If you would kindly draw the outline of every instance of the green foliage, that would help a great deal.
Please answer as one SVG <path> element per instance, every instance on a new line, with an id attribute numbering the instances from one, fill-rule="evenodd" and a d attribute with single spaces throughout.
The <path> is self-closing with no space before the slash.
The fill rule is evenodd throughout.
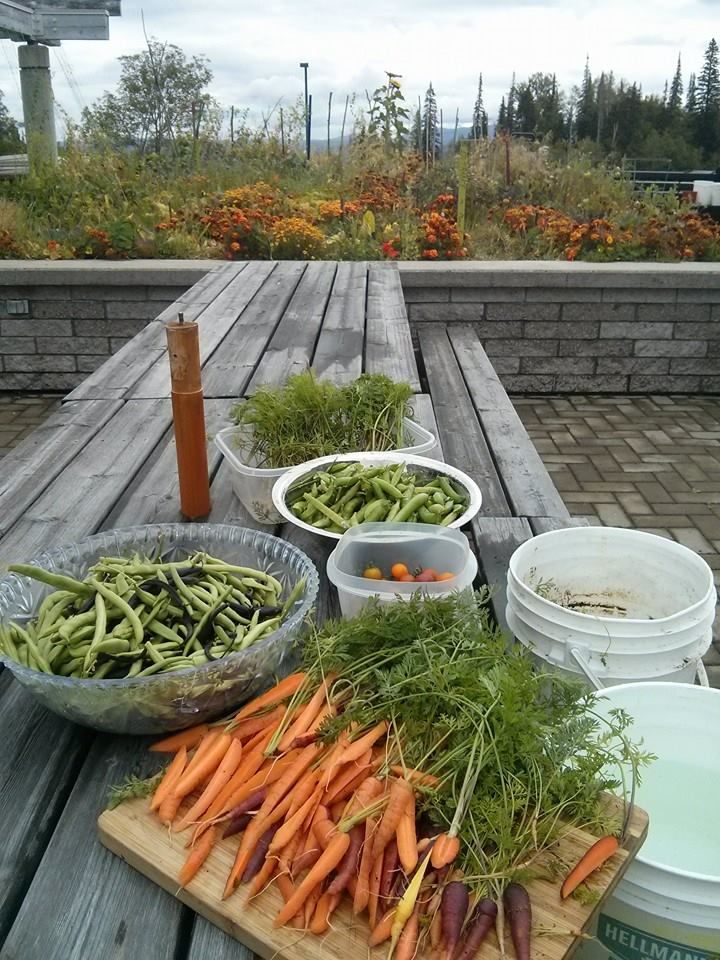
<path id="1" fill-rule="evenodd" d="M 369 125 L 368 129 L 370 134 L 381 137 L 386 150 L 402 150 L 408 131 L 407 123 L 409 116 L 399 80 L 401 75 L 386 71 L 387 82 L 375 90 L 370 101 L 368 113 L 369 117 Z"/>

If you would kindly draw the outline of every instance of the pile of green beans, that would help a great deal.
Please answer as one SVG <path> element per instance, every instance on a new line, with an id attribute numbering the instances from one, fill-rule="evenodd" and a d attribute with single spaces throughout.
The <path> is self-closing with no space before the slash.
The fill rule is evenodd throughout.
<path id="1" fill-rule="evenodd" d="M 457 490 L 448 477 L 441 475 L 424 475 L 414 472 L 404 464 L 368 467 L 358 462 L 336 462 L 326 470 L 315 472 L 297 482 L 288 490 L 287 501 L 294 515 L 311 526 L 337 533 L 343 533 L 353 526 L 366 522 L 416 522 L 449 526 L 466 511 L 468 500 L 466 494 Z"/>
<path id="2" fill-rule="evenodd" d="M 26 564 L 10 565 L 9 571 L 41 582 L 56 589 L 44 598 L 34 618 L 23 626 L 18 623 L 0 624 L 0 647 L 6 655 L 26 667 L 55 675 L 80 679 L 115 679 L 138 678 L 200 666 L 251 646 L 281 625 L 305 587 L 301 580 L 283 601 L 283 585 L 268 572 L 230 564 L 198 552 L 186 560 L 172 563 L 154 562 L 140 556 L 100 558 L 82 581 Z"/>

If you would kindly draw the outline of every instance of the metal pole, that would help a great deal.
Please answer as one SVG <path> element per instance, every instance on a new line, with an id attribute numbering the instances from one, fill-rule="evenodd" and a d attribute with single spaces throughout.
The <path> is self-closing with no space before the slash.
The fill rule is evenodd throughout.
<path id="1" fill-rule="evenodd" d="M 308 102 L 307 134 L 307 159 L 310 159 L 311 130 L 312 120 L 312 95 L 309 95 Z"/>
<path id="2" fill-rule="evenodd" d="M 330 156 L 330 136 L 331 114 L 332 99 L 333 95 L 332 90 L 329 94 L 328 107 L 327 132 L 327 155 Z"/>
<path id="3" fill-rule="evenodd" d="M 18 47 L 21 91 L 29 164 L 33 170 L 45 164 L 54 164 L 57 159 L 57 142 L 54 112 L 54 100 L 51 81 L 49 51 L 47 47 L 38 44 L 30 43 Z"/>
<path id="4" fill-rule="evenodd" d="M 304 95 L 305 117 L 306 156 L 308 160 L 310 157 L 310 132 L 309 109 L 308 84 L 308 71 L 309 63 L 305 62 L 301 62 L 300 65 L 304 72 Z"/>

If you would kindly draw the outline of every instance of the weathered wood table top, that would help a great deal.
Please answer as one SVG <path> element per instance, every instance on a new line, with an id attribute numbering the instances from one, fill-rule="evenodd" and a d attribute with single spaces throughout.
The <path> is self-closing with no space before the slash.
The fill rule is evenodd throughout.
<path id="1" fill-rule="evenodd" d="M 498 585 L 494 600 L 497 619 L 504 623 L 504 583 L 508 560 L 515 547 L 534 533 L 571 524 L 570 518 L 471 326 L 422 325 L 413 345 L 397 270 L 394 264 L 261 262 L 218 266 L 68 396 L 59 411 L 0 463 L 0 567 L 103 529 L 180 520 L 164 326 L 179 311 L 199 323 L 209 435 L 226 425 L 231 402 L 264 383 L 277 383 L 308 365 L 338 382 L 352 380 L 363 371 L 381 372 L 414 385 L 416 419 L 437 434 L 446 460 L 473 476 L 483 492 L 483 508 L 468 530 L 486 582 Z M 249 960 L 249 952 L 110 854 L 96 839 L 95 823 L 111 786 L 158 765 L 145 751 L 146 740 L 95 734 L 46 712 L 4 671 L 0 672 L 0 810 L 4 819 L 0 849 L 0 960 Z M 209 521 L 257 527 L 232 492 L 228 467 L 211 446 L 212 505 Z M 287 525 L 274 531 L 304 549 L 316 564 L 322 580 L 318 617 L 337 614 L 337 598 L 323 575 L 329 548 L 317 538 Z"/>

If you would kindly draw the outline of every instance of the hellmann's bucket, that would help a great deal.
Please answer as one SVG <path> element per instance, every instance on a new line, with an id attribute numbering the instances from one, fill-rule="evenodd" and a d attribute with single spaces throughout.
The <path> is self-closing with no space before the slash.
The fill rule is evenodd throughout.
<path id="1" fill-rule="evenodd" d="M 703 558 L 683 545 L 642 531 L 605 527 L 575 527 L 546 533 L 528 540 L 515 550 L 510 560 L 507 581 L 507 623 L 518 641 L 530 650 L 541 666 L 591 681 L 596 687 L 643 681 L 693 682 L 702 657 L 710 646 L 717 599 L 712 571 Z"/>
<path id="2" fill-rule="evenodd" d="M 602 689 L 597 709 L 601 716 L 616 708 L 624 709 L 635 719 L 627 734 L 634 742 L 642 738 L 645 748 L 658 758 L 643 770 L 635 802 L 649 813 L 649 830 L 646 840 L 611 897 L 601 905 L 593 934 L 595 939 L 580 946 L 575 960 L 719 960 L 720 948 L 720 690 L 686 684 L 645 682 Z"/>

